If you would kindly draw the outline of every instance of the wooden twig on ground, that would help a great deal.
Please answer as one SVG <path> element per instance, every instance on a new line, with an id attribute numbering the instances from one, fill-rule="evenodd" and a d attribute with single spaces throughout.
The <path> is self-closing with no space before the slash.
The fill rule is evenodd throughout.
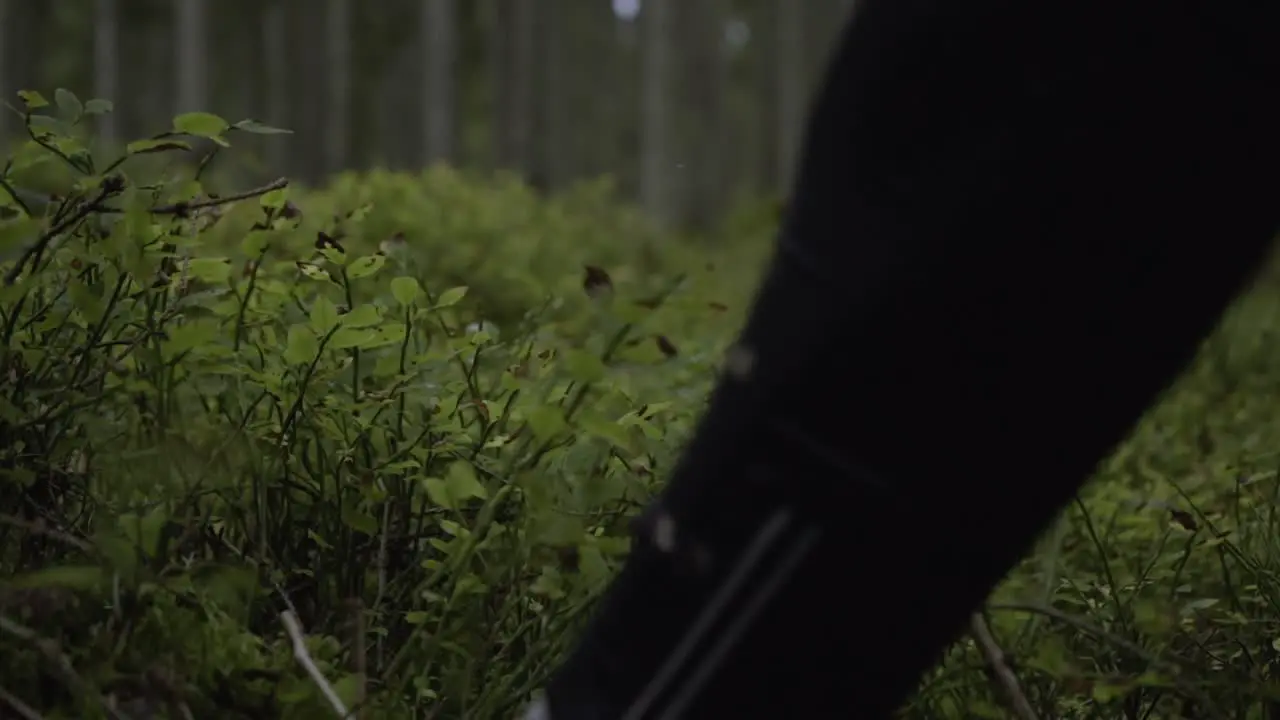
<path id="1" fill-rule="evenodd" d="M 996 642 L 982 613 L 978 612 L 972 615 L 970 623 L 970 631 L 978 647 L 989 667 L 995 680 L 1001 687 L 1010 705 L 1010 709 L 1019 720 L 1039 720 L 1027 697 L 1022 690 L 1017 677 L 1007 663 L 1003 651 Z"/>

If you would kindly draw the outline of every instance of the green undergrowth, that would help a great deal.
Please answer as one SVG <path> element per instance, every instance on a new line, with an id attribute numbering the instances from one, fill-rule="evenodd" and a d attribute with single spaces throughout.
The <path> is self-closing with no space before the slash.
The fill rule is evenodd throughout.
<path id="1" fill-rule="evenodd" d="M 1277 470 L 1280 466 L 1280 381 L 1275 362 L 1280 346 L 1280 285 L 1266 279 L 1235 306 L 1189 370 L 1099 470 L 1097 477 L 989 602 L 985 617 L 1023 692 L 1041 718 L 1179 719 L 1280 717 L 1280 686 L 1274 679 L 1280 654 L 1280 531 L 1277 525 Z M 907 716 L 923 718 L 1009 718 L 1006 690 L 992 675 L 991 661 L 972 638 L 964 639 L 924 683 Z"/>
<path id="2" fill-rule="evenodd" d="M 312 717 L 332 714 L 335 702 L 366 717 L 499 717 L 511 713 L 537 687 L 628 548 L 627 520 L 651 495 L 699 411 L 756 270 L 747 260 L 669 249 L 630 212 L 590 186 L 544 201 L 508 179 L 465 179 L 445 169 L 414 176 L 385 173 L 338 177 L 331 188 L 301 194 L 283 183 L 215 192 L 197 177 L 85 160 L 74 102 L 61 93 L 53 116 L 31 114 L 23 170 L 38 155 L 80 176 L 39 211 L 23 203 L 16 175 L 9 178 L 0 310 L 4 342 L 0 365 L 0 564 L 7 578 L 0 593 L 0 690 L 45 716 Z M 193 135 L 219 148 L 257 126 L 235 127 L 209 114 L 176 117 L 170 131 L 130 145 L 131 154 L 188 153 Z M 295 619 L 305 634 L 306 657 L 326 683 L 310 677 L 285 629 Z M 28 94 L 31 111 L 44 111 L 43 98 Z"/>
<path id="3" fill-rule="evenodd" d="M 0 181 L 0 676 L 0 717 L 314 718 L 336 716 L 338 706 L 361 718 L 508 718 L 541 685 L 628 550 L 628 520 L 653 494 L 694 426 L 726 345 L 740 324 L 776 219 L 773 207 L 735 218 L 731 246 L 662 236 L 598 182 L 546 198 L 507 177 L 476 177 L 446 169 L 342 175 L 324 188 L 227 187 L 199 173 L 203 154 L 274 129 L 193 112 L 117 157 L 86 145 L 85 117 L 107 109 L 59 91 L 51 101 L 23 93 L 30 135 Z M 1098 480 L 992 599 L 988 622 L 1032 705 L 1046 718 L 1262 717 L 1276 650 L 1274 405 L 1280 386 L 1272 367 L 1280 292 L 1266 282 L 1237 309 L 1194 368 L 1101 472 Z M 904 714 L 914 718 L 1004 717 L 1007 703 L 979 648 L 966 637 L 929 676 Z"/>

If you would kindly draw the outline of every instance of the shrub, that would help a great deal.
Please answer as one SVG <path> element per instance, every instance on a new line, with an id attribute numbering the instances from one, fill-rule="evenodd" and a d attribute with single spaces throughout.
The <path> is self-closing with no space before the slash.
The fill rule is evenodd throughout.
<path id="1" fill-rule="evenodd" d="M 9 282 L 0 292 L 4 341 L 0 364 L 0 496 L 0 562 L 13 579 L 0 590 L 1 676 L 7 692 L 40 712 L 95 717 L 129 709 L 201 717 L 313 717 L 332 703 L 296 656 L 285 622 L 299 621 L 307 656 L 346 707 L 360 706 L 371 717 L 412 717 L 414 708 L 434 707 L 441 717 L 496 717 L 509 712 L 541 681 L 627 547 L 626 519 L 649 495 L 702 404 L 721 345 L 734 329 L 718 309 L 728 284 L 701 266 L 656 278 L 604 239 L 648 238 L 626 211 L 591 207 L 582 194 L 541 203 L 510 182 L 470 183 L 444 170 L 413 178 L 382 173 L 339 178 L 332 188 L 301 196 L 280 183 L 215 196 L 191 175 L 156 182 L 114 162 L 106 171 L 67 159 L 81 150 L 74 104 L 61 93 L 62 117 L 36 123 L 43 97 L 27 93 L 32 142 L 80 177 L 43 215 L 27 214 L 15 200 L 4 232 Z M 180 152 L 191 134 L 223 144 L 244 128 L 203 113 L 177 117 L 172 130 L 131 145 L 131 153 Z M 499 307 L 513 284 L 519 316 L 496 330 L 476 308 Z M 619 263 L 584 271 L 577 242 L 599 237 L 589 258 Z M 568 292 L 552 323 L 535 303 Z M 509 266 L 493 253 L 516 252 L 529 237 L 540 243 Z M 396 227 L 413 249 L 377 247 Z M 472 284 L 492 293 L 474 304 Z"/>
<path id="2" fill-rule="evenodd" d="M 707 250 L 658 234 L 635 210 L 616 201 L 608 183 L 583 183 L 555 195 L 543 196 L 509 175 L 475 176 L 439 165 L 417 174 L 382 171 L 342 173 L 328 186 L 308 194 L 302 227 L 310 232 L 296 233 L 288 250 L 301 259 L 311 253 L 315 230 L 338 234 L 346 247 L 366 254 L 385 249 L 414 260 L 413 267 L 437 283 L 469 286 L 469 298 L 476 311 L 500 326 L 521 322 L 530 311 L 560 317 L 578 315 L 588 300 L 580 291 L 584 266 L 608 267 L 615 283 L 637 294 L 660 292 L 664 280 L 708 262 Z M 237 244 L 257 218 L 242 208 L 218 232 L 230 244 Z M 737 242 L 731 264 L 739 269 L 761 264 L 759 249 L 768 245 L 753 237 L 748 252 Z M 732 278 L 749 288 L 751 278 L 739 270 Z M 552 299 L 560 306 L 547 308 Z"/>

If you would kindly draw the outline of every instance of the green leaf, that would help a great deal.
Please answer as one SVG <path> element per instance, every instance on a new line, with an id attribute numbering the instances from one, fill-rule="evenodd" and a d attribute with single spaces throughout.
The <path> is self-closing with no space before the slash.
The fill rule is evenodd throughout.
<path id="1" fill-rule="evenodd" d="M 260 206 L 265 209 L 269 209 L 278 210 L 284 207 L 288 199 L 288 186 L 269 191 L 261 196 L 259 200 Z"/>
<path id="2" fill-rule="evenodd" d="M 332 278 L 328 272 L 311 263 L 299 262 L 297 265 L 301 272 L 309 278 L 315 280 L 333 282 Z"/>
<path id="3" fill-rule="evenodd" d="M 455 462 L 449 468 L 446 479 L 449 493 L 457 501 L 473 498 L 484 499 L 488 496 L 487 490 L 477 477 L 474 469 L 470 463 L 464 462 Z"/>
<path id="4" fill-rule="evenodd" d="M 24 216 L 4 223 L 0 227 L 0 257 L 8 256 L 11 249 L 24 245 L 29 241 L 34 240 L 44 224 L 43 220 Z"/>
<path id="5" fill-rule="evenodd" d="M 1123 681 L 1103 681 L 1095 684 L 1092 689 L 1092 698 L 1099 703 L 1108 703 L 1128 693 L 1131 689 L 1130 684 Z"/>
<path id="6" fill-rule="evenodd" d="M 361 328 L 343 327 L 334 332 L 327 346 L 336 349 L 341 349 L 365 347 L 378 344 L 381 340 L 381 336 L 376 330 L 369 328 Z"/>
<path id="7" fill-rule="evenodd" d="M 96 322 L 106 310 L 105 302 L 85 284 L 77 280 L 73 280 L 67 283 L 67 291 L 74 305 L 88 322 Z"/>
<path id="8" fill-rule="evenodd" d="M 175 132 L 211 139 L 217 139 L 219 135 L 227 130 L 231 126 L 222 117 L 206 112 L 187 112 L 173 118 L 173 128 Z"/>
<path id="9" fill-rule="evenodd" d="M 634 452 L 633 443 L 626 429 L 617 424 L 586 413 L 577 419 L 581 429 L 591 435 L 607 441 L 616 446 L 629 452 Z"/>
<path id="10" fill-rule="evenodd" d="M 564 597 L 565 593 L 563 589 L 563 578 L 559 570 L 549 565 L 543 567 L 541 574 L 528 589 L 534 594 L 557 599 Z"/>
<path id="11" fill-rule="evenodd" d="M 578 560 L 577 567 L 579 574 L 591 589 L 602 587 L 612 578 L 611 568 L 600 549 L 593 543 L 583 543 L 578 545 Z"/>
<path id="12" fill-rule="evenodd" d="M 342 317 L 343 326 L 351 328 L 360 328 L 373 326 L 383 322 L 377 306 L 370 304 L 365 304 L 357 307 L 353 310 Z"/>
<path id="13" fill-rule="evenodd" d="M 170 324 L 166 329 L 168 338 L 161 346 L 161 354 L 164 360 L 169 360 L 182 353 L 214 342 L 220 331 L 219 322 L 215 319 L 199 319 L 187 321 L 179 325 Z"/>
<path id="14" fill-rule="evenodd" d="M 566 351 L 565 356 L 565 364 L 570 376 L 575 380 L 582 383 L 593 383 L 602 379 L 606 373 L 606 367 L 601 359 L 596 355 L 577 348 Z"/>
<path id="15" fill-rule="evenodd" d="M 540 441 L 546 441 L 552 439 L 566 428 L 567 424 L 562 410 L 555 406 L 544 405 L 533 408 L 527 414 L 526 421 L 535 438 Z"/>
<path id="16" fill-rule="evenodd" d="M 63 119 L 49 115 L 32 115 L 30 118 L 30 124 L 33 129 L 37 128 L 51 132 L 58 135 L 68 135 L 71 131 L 71 126 Z"/>
<path id="17" fill-rule="evenodd" d="M 421 288 L 416 278 L 405 276 L 393 278 L 390 285 L 393 297 L 403 306 L 408 306 L 418 299 L 421 293 Z"/>
<path id="18" fill-rule="evenodd" d="M 410 611 L 405 613 L 405 622 L 411 625 L 420 625 L 425 623 L 430 618 L 429 613 L 422 611 Z"/>
<path id="19" fill-rule="evenodd" d="M 234 123 L 231 127 L 237 130 L 254 134 L 270 135 L 275 134 L 292 134 L 293 130 L 278 128 L 266 125 L 251 119 L 246 119 Z"/>
<path id="20" fill-rule="evenodd" d="M 104 115 L 114 112 L 114 106 L 111 101 L 106 99 L 94 98 L 85 102 L 84 107 L 84 113 L 87 115 Z"/>
<path id="21" fill-rule="evenodd" d="M 12 585 L 19 588 L 47 588 L 52 587 L 76 590 L 90 590 L 100 586 L 104 579 L 104 572 L 100 566 L 55 566 L 34 571 L 20 576 L 11 581 Z"/>
<path id="22" fill-rule="evenodd" d="M 352 280 L 358 279 L 372 275 L 378 271 L 385 263 L 386 257 L 381 254 L 375 254 L 357 258 L 349 266 L 347 270 L 347 277 Z"/>
<path id="23" fill-rule="evenodd" d="M 225 283 L 231 275 L 231 261 L 227 258 L 193 258 L 186 263 L 186 271 L 193 277 L 201 281 L 213 284 Z"/>
<path id="24" fill-rule="evenodd" d="M 158 550 L 161 532 L 168 519 L 167 508 L 162 504 L 157 504 L 144 516 L 138 520 L 138 543 L 140 548 L 147 557 L 156 558 Z"/>
<path id="25" fill-rule="evenodd" d="M 17 93 L 20 98 L 28 111 L 46 107 L 50 104 L 39 91 L 27 90 L 22 90 Z"/>
<path id="26" fill-rule="evenodd" d="M 306 325 L 298 324 L 289 328 L 288 335 L 284 357 L 285 361 L 293 365 L 309 364 L 315 358 L 319 351 L 319 343 L 315 334 Z"/>
<path id="27" fill-rule="evenodd" d="M 1220 601 L 1216 598 L 1201 598 L 1189 602 L 1184 605 L 1182 611 L 1183 615 L 1188 615 L 1214 606 Z"/>
<path id="28" fill-rule="evenodd" d="M 323 335 L 335 327 L 341 320 L 336 306 L 327 297 L 320 295 L 313 300 L 309 318 L 311 327 L 318 335 Z"/>
<path id="29" fill-rule="evenodd" d="M 343 266 L 346 262 L 346 252 L 340 249 L 333 247 L 327 247 L 320 250 L 320 254 L 331 263 L 337 266 Z"/>
<path id="30" fill-rule="evenodd" d="M 350 707 L 354 706 L 360 699 L 362 690 L 365 686 L 365 678 L 360 674 L 348 673 L 332 684 L 335 693 L 345 706 Z"/>
<path id="31" fill-rule="evenodd" d="M 258 230 L 250 230 L 246 234 L 240 245 L 241 251 L 245 254 L 251 257 L 255 257 L 259 255 L 268 248 L 270 241 L 270 235 L 264 231 Z"/>
<path id="32" fill-rule="evenodd" d="M 183 141 L 167 139 L 147 139 L 130 142 L 126 147 L 127 153 L 131 155 L 145 154 L 172 151 L 192 151 L 190 144 Z"/>
<path id="33" fill-rule="evenodd" d="M 460 286 L 444 290 L 437 299 L 435 306 L 439 308 L 449 307 L 455 305 L 464 298 L 468 291 L 468 287 L 464 286 Z"/>
<path id="34" fill-rule="evenodd" d="M 64 88 L 57 88 L 55 92 L 55 101 L 58 109 L 66 119 L 72 122 L 78 121 L 84 112 L 84 105 L 72 91 Z"/>
<path id="35" fill-rule="evenodd" d="M 448 509 L 455 509 L 455 505 L 449 491 L 445 480 L 441 478 L 431 477 L 427 477 L 421 481 L 429 500 L 436 505 Z"/>
<path id="36" fill-rule="evenodd" d="M 366 535 L 373 536 L 378 533 L 378 524 L 375 518 L 357 508 L 354 503 L 345 502 L 341 509 L 341 518 L 344 524 L 353 529 Z"/>

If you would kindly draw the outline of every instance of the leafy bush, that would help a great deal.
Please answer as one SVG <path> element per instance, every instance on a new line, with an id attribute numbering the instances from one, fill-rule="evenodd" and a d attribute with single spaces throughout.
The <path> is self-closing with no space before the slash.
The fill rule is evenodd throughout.
<path id="1" fill-rule="evenodd" d="M 470 184 L 452 175 L 345 177 L 316 195 L 293 195 L 284 182 L 216 197 L 192 176 L 155 183 L 114 162 L 106 172 L 67 160 L 82 147 L 75 112 L 52 123 L 27 115 L 35 144 L 81 176 L 42 216 L 12 200 L 4 232 L 9 282 L 0 292 L 4 336 L 0 412 L 3 521 L 0 525 L 0 561 L 12 578 L 0 595 L 6 653 L 0 654 L 0 685 L 26 706 L 85 718 L 142 708 L 179 717 L 313 717 L 332 704 L 305 666 L 313 662 L 345 707 L 361 706 L 369 717 L 410 717 L 427 707 L 446 717 L 495 717 L 508 712 L 539 683 L 628 546 L 626 519 L 648 497 L 703 402 L 721 345 L 734 329 L 721 310 L 726 283 L 702 266 L 656 279 L 637 266 L 582 267 L 576 242 L 598 237 L 591 259 L 627 257 L 605 241 L 645 237 L 625 212 L 604 205 L 584 220 L 591 203 L 581 195 L 540 203 L 510 182 Z M 131 145 L 133 154 L 183 150 L 190 134 L 224 144 L 238 129 L 207 113 L 176 117 L 173 130 Z M 496 304 L 509 284 L 524 289 L 520 316 L 497 329 L 478 314 L 466 283 L 489 288 Z M 307 629 L 305 662 L 298 662 L 281 612 Z M 531 300 L 558 290 L 570 293 L 551 323 Z M 525 237 L 540 243 L 511 266 L 489 254 L 515 251 Z M 393 226 L 406 236 L 404 247 L 377 247 Z M 34 112 L 44 98 L 24 96 Z"/>
<path id="2" fill-rule="evenodd" d="M 193 112 L 109 164 L 87 143 L 83 117 L 107 108 L 60 91 L 53 109 L 36 93 L 23 93 L 29 136 L 0 180 L 0 701 L 5 717 L 326 717 L 339 705 L 369 718 L 508 717 L 544 679 L 627 550 L 627 522 L 662 478 L 700 411 L 724 345 L 739 325 L 777 215 L 771 205 L 739 214 L 723 231 L 746 244 L 723 248 L 660 236 L 597 184 L 546 199 L 507 178 L 471 178 L 449 171 L 346 174 L 324 188 L 304 192 L 285 183 L 216 192 L 200 161 L 159 162 L 200 142 L 218 152 L 240 133 L 274 130 Z M 903 711 L 910 718 L 1004 717 L 1012 695 L 1049 718 L 1275 717 L 1277 655 L 1276 406 L 1280 385 L 1274 366 L 1280 288 L 1270 279 L 1240 304 L 1185 378 L 1102 469 L 1096 481 L 993 597 L 973 636 L 958 641 Z"/>

